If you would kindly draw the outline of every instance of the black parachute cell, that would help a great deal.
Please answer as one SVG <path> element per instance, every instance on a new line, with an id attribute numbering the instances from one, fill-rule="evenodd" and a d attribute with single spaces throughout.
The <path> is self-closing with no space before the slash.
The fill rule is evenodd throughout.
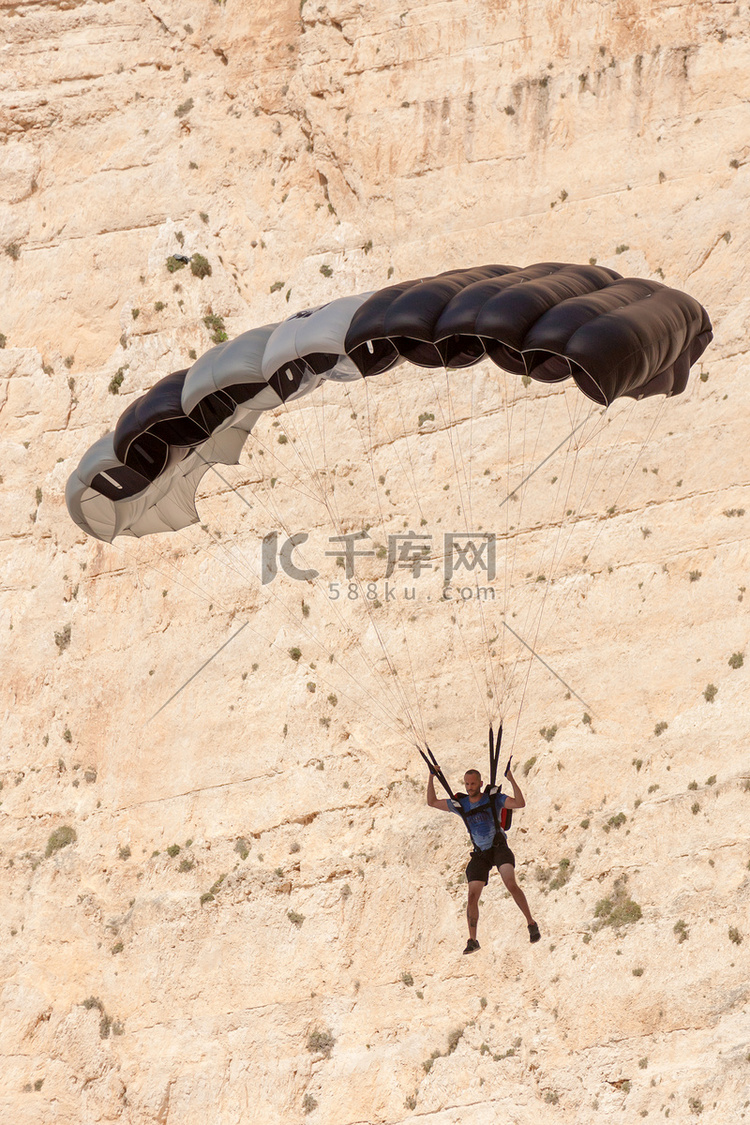
<path id="1" fill-rule="evenodd" d="M 491 265 L 468 270 L 453 271 L 414 285 L 391 302 L 382 321 L 383 333 L 389 338 L 402 358 L 417 365 L 431 368 L 444 366 L 444 358 L 436 342 L 436 328 L 446 306 L 458 294 L 475 282 L 480 282 L 507 273 L 512 267 Z"/>
<path id="2" fill-rule="evenodd" d="M 501 342 L 516 351 L 526 351 L 526 337 L 536 324 L 551 310 L 570 300 L 606 287 L 612 280 L 605 271 L 593 267 L 565 266 L 543 278 L 525 280 L 517 284 L 507 284 L 487 300 L 477 314 L 475 329 L 478 334 L 490 340 Z"/>
<path id="3" fill-rule="evenodd" d="M 305 376 L 307 370 L 305 362 L 298 360 L 293 360 L 286 363 L 283 368 L 275 373 L 268 382 L 282 401 L 285 401 L 299 389 Z"/>
<path id="4" fill-rule="evenodd" d="M 224 391 L 216 391 L 204 397 L 198 405 L 188 416 L 193 421 L 201 427 L 206 434 L 212 433 L 217 427 L 230 418 L 236 409 L 236 405 L 231 396 Z"/>
<path id="5" fill-rule="evenodd" d="M 268 384 L 265 382 L 254 382 L 250 383 L 240 383 L 229 386 L 224 389 L 224 393 L 234 402 L 235 406 L 252 401 L 254 397 L 267 388 Z"/>
<path id="6" fill-rule="evenodd" d="M 187 449 L 204 441 L 209 435 L 204 426 L 185 416 L 181 406 L 181 396 L 187 369 L 167 375 L 125 410 L 116 424 L 113 442 L 115 453 L 123 463 L 152 482 L 170 461 L 170 448 Z"/>
<path id="7" fill-rule="evenodd" d="M 91 487 L 110 500 L 119 501 L 128 498 L 137 494 L 147 487 L 150 482 L 148 478 L 144 476 L 131 467 L 124 465 L 118 465 L 98 473 L 92 478 Z"/>
<path id="8" fill-rule="evenodd" d="M 638 399 L 658 394 L 673 395 L 684 391 L 690 366 L 702 353 L 712 337 L 711 326 L 705 311 L 695 300 L 680 292 L 647 282 L 636 283 L 630 280 L 621 284 L 633 290 L 633 300 L 590 320 L 570 336 L 564 352 L 573 365 L 573 378 L 582 391 L 595 401 L 608 404 L 618 397 L 626 396 Z M 653 287 L 651 292 L 638 297 L 634 292 L 639 285 Z"/>
<path id="9" fill-rule="evenodd" d="M 446 367 L 467 367 L 486 354 L 487 343 L 502 348 L 496 341 L 490 341 L 477 334 L 476 323 L 477 315 L 489 300 L 512 286 L 546 276 L 561 268 L 561 263 L 543 263 L 524 269 L 513 267 L 504 267 L 504 272 L 489 279 L 472 283 L 463 288 L 445 307 L 435 327 L 435 340 Z M 522 374 L 526 371 L 522 360 L 507 350 L 506 361 L 502 366 L 516 374 Z"/>
<path id="10" fill-rule="evenodd" d="M 384 320 L 392 303 L 411 288 L 421 283 L 421 278 L 395 284 L 373 294 L 353 317 L 345 338 L 345 350 L 364 377 L 383 373 L 399 361 L 400 357 L 395 344 L 387 338 L 384 326 Z"/>
<path id="11" fill-rule="evenodd" d="M 423 278 L 397 283 L 373 294 L 353 316 L 345 341 L 345 350 L 364 376 L 380 374 L 403 358 L 426 367 L 442 366 L 444 360 L 434 346 L 436 322 L 452 297 L 473 282 L 511 271 L 514 267 L 498 265 L 489 265 L 465 270 L 450 270 L 431 278 Z M 482 356 L 480 352 L 474 361 Z"/>
<path id="12" fill-rule="evenodd" d="M 578 362 L 565 349 L 572 349 L 571 340 L 592 321 L 652 295 L 656 287 L 655 283 L 634 279 L 619 280 L 603 289 L 567 300 L 563 304 L 548 310 L 531 328 L 525 338 L 526 353 L 525 358 L 528 369 L 535 379 L 544 382 L 555 382 L 574 373 Z M 584 342 L 585 333 L 577 339 L 579 345 Z M 585 390 L 591 398 L 591 387 Z"/>

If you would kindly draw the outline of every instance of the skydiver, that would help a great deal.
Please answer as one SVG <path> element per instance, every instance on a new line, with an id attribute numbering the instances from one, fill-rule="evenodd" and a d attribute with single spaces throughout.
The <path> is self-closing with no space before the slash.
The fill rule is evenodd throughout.
<path id="1" fill-rule="evenodd" d="M 481 948 L 476 936 L 477 931 L 480 896 L 489 879 L 490 870 L 496 865 L 506 887 L 527 921 L 530 943 L 540 941 L 539 928 L 530 911 L 526 897 L 515 878 L 515 858 L 507 842 L 507 838 L 499 823 L 498 816 L 502 809 L 520 809 L 525 807 L 525 799 L 511 771 L 509 762 L 505 775 L 513 788 L 512 797 L 498 792 L 490 794 L 482 791 L 482 777 L 477 769 L 469 769 L 464 776 L 466 794 L 457 794 L 458 809 L 452 800 L 438 799 L 435 792 L 433 773 L 431 768 L 427 788 L 427 803 L 430 807 L 462 815 L 474 845 L 466 871 L 468 886 L 467 918 L 469 937 L 464 954 L 472 953 Z M 491 799 L 494 803 L 494 813 L 490 803 Z"/>

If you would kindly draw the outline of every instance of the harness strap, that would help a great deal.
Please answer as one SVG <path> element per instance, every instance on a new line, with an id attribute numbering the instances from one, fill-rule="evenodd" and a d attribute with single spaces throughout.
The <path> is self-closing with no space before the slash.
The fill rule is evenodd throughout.
<path id="1" fill-rule="evenodd" d="M 497 775 L 503 732 L 503 726 L 501 721 L 495 738 L 491 724 L 489 730 L 490 783 L 485 792 L 489 794 L 491 809 L 496 830 L 496 841 L 501 831 L 511 827 L 512 816 L 512 810 L 503 808 L 500 813 L 499 820 L 493 797 L 499 790 L 496 784 Z M 505 770 L 506 775 L 509 768 L 511 759 L 509 759 Z"/>
<path id="2" fill-rule="evenodd" d="M 510 828 L 512 819 L 512 810 L 501 809 L 499 818 L 495 799 L 500 791 L 496 786 L 492 793 L 491 786 L 486 786 L 482 794 L 487 797 L 495 828 L 495 836 L 493 842 L 493 846 L 505 839 L 505 831 Z M 454 804 L 460 812 L 472 840 L 469 822 L 469 818 L 484 811 L 487 806 L 482 804 L 465 811 L 460 801 L 467 794 L 460 793 L 455 796 Z"/>

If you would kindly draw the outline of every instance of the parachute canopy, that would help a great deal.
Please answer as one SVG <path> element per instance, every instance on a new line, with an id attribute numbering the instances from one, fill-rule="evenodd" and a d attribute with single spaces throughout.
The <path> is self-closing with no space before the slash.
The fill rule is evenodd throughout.
<path id="1" fill-rule="evenodd" d="M 705 309 L 689 295 L 649 280 L 624 278 L 606 267 L 542 263 L 523 268 L 492 264 L 399 283 L 375 292 L 345 297 L 248 332 L 203 354 L 190 369 L 168 375 L 125 409 L 114 429 L 90 447 L 66 485 L 66 501 L 71 518 L 88 534 L 110 543 L 119 533 L 137 536 L 182 528 L 199 520 L 194 497 L 202 476 L 211 465 L 237 463 L 245 440 L 262 413 L 312 392 L 324 379 L 341 382 L 377 375 L 405 360 L 425 368 L 461 369 L 487 358 L 500 368 L 547 384 L 571 379 L 585 397 L 606 407 L 619 397 L 673 396 L 685 390 L 690 368 L 712 340 L 712 327 Z"/>

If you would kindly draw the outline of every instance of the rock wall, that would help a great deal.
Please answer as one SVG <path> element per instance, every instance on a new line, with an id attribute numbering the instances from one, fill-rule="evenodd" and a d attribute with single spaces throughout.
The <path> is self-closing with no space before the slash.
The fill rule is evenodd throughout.
<path id="1" fill-rule="evenodd" d="M 741 1121 L 750 1107 L 747 615 L 748 358 L 749 12 L 747 4 L 614 2 L 357 4 L 13 3 L 1 0 L 4 40 L 0 100 L 0 423 L 2 706 L 0 853 L 7 891 L 0 931 L 2 1109 L 13 1122 L 358 1122 L 599 1122 L 603 1116 Z M 220 317 L 229 335 L 341 295 L 472 262 L 590 261 L 687 289 L 708 307 L 717 334 L 682 398 L 593 414 L 582 447 L 544 469 L 515 502 L 503 500 L 566 432 L 574 399 L 564 388 L 525 388 L 486 365 L 446 380 L 405 366 L 368 389 L 355 385 L 267 418 L 238 465 L 206 477 L 197 501 L 203 524 L 174 537 L 101 544 L 84 538 L 66 517 L 63 486 L 81 455 L 137 394 L 209 347 Z M 414 731 L 427 736 L 452 780 L 483 760 L 487 718 L 502 711 L 528 805 L 516 817 L 510 844 L 544 940 L 530 947 L 523 920 L 495 875 L 481 903 L 479 954 L 463 958 L 466 849 L 458 821 L 426 808 Z M 369 524 L 376 546 L 406 528 L 432 535 L 430 565 L 414 603 L 333 606 L 325 585 L 257 581 L 263 535 L 307 529 L 309 558 L 324 562 L 328 537 Z M 501 534 L 503 577 L 493 606 L 442 599 L 442 533 L 473 524 Z M 176 251 L 208 258 L 211 277 L 168 272 L 165 259 Z M 507 624 L 528 637 L 564 685 L 512 640 Z M 363 563 L 362 578 L 383 584 L 382 552 Z M 574 465 L 573 503 L 559 488 Z"/>

